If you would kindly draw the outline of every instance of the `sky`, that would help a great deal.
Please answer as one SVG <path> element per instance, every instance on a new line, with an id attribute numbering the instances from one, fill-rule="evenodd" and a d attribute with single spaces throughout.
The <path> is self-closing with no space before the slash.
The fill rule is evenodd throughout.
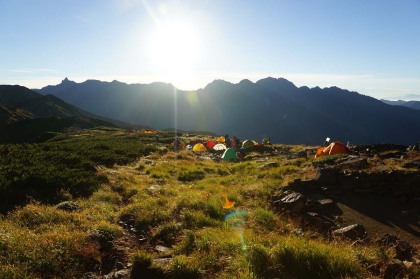
<path id="1" fill-rule="evenodd" d="M 149 83 L 158 81 L 174 84 L 178 89 L 191 90 L 202 88 L 215 79 L 221 79 L 235 83 L 243 79 L 254 81 L 270 76 L 287 78 L 297 86 L 322 87 L 336 86 L 376 98 L 399 99 L 420 99 L 420 0 L 205 0 L 0 0 L 0 84 L 17 84 L 31 88 L 38 88 L 59 83 L 66 77 L 77 82 L 93 79 L 108 81 L 116 80 L 128 83 Z"/>

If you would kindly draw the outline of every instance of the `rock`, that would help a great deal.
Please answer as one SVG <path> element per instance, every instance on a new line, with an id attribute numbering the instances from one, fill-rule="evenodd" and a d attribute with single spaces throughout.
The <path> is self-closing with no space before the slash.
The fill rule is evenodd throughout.
<path id="1" fill-rule="evenodd" d="M 259 167 L 259 169 L 267 169 L 272 168 L 279 167 L 279 164 L 276 162 L 268 162 L 264 164 Z"/>
<path id="2" fill-rule="evenodd" d="M 331 229 L 332 228 L 336 228 L 337 226 L 334 222 L 330 220 L 326 217 L 322 215 L 318 214 L 314 212 L 308 212 L 305 216 L 306 221 L 308 224 L 310 226 L 321 232 L 325 232 Z"/>
<path id="3" fill-rule="evenodd" d="M 383 275 L 383 279 L 389 279 L 404 278 L 405 273 L 406 269 L 404 265 L 400 260 L 394 259 L 385 264 L 381 270 L 381 272 Z"/>
<path id="4" fill-rule="evenodd" d="M 156 245 L 154 249 L 154 250 L 160 254 L 165 255 L 170 255 L 172 254 L 172 250 L 169 248 L 165 246 L 161 245 Z"/>
<path id="5" fill-rule="evenodd" d="M 126 279 L 130 278 L 130 271 L 127 269 L 122 269 L 124 270 L 114 271 L 108 274 L 103 277 L 105 279 Z"/>
<path id="6" fill-rule="evenodd" d="M 415 263 L 408 261 L 403 261 L 404 266 L 408 269 L 410 269 L 413 265 Z"/>
<path id="7" fill-rule="evenodd" d="M 116 263 L 116 268 L 117 270 L 121 270 L 125 269 L 125 267 L 123 263 L 119 261 Z"/>
<path id="8" fill-rule="evenodd" d="M 297 236 L 303 236 L 304 234 L 303 230 L 300 228 L 296 228 L 298 229 L 295 229 L 291 232 Z"/>
<path id="9" fill-rule="evenodd" d="M 406 168 L 415 168 L 420 169 L 420 160 L 412 160 L 414 161 L 410 161 L 403 164 L 403 167 Z"/>
<path id="10" fill-rule="evenodd" d="M 82 279 L 97 279 L 98 277 L 95 273 L 91 272 L 88 272 L 84 274 L 83 275 L 81 278 Z"/>
<path id="11" fill-rule="evenodd" d="M 402 240 L 400 240 L 395 247 L 396 257 L 397 259 L 402 260 L 411 260 L 413 257 L 415 253 L 415 249 L 407 242 Z"/>
<path id="12" fill-rule="evenodd" d="M 395 245 L 399 239 L 397 236 L 391 234 L 385 233 L 375 241 L 375 243 L 382 246 L 389 247 Z"/>
<path id="13" fill-rule="evenodd" d="M 360 239 L 362 239 L 366 237 L 366 231 L 363 225 L 358 224 L 354 224 L 349 226 L 339 229 L 333 231 L 332 234 L 335 237 L 341 237 L 353 240 Z"/>
<path id="14" fill-rule="evenodd" d="M 303 195 L 297 192 L 291 192 L 291 193 L 287 195 L 280 200 L 279 201 L 279 206 L 283 209 L 298 213 L 302 212 L 304 210 L 306 202 L 306 198 L 303 197 Z"/>
<path id="15" fill-rule="evenodd" d="M 316 200 L 322 207 L 326 206 L 331 205 L 334 203 L 333 200 L 332 200 L 321 194 L 317 193 L 311 193 L 307 195 L 307 198 L 310 200 Z"/>
<path id="16" fill-rule="evenodd" d="M 65 201 L 56 205 L 55 208 L 58 209 L 71 212 L 74 211 L 80 210 L 80 207 L 78 205 L 71 201 Z"/>
<path id="17" fill-rule="evenodd" d="M 308 156 L 307 157 L 307 152 L 304 150 L 299 151 L 296 155 L 297 157 L 302 158 L 307 158 Z"/>
<path id="18" fill-rule="evenodd" d="M 321 210 L 322 208 L 322 207 L 321 203 L 316 200 L 314 200 L 310 199 L 309 201 L 308 199 L 305 205 L 305 210 L 308 212 L 317 212 Z"/>
<path id="19" fill-rule="evenodd" d="M 148 188 L 148 189 L 153 191 L 157 191 L 161 189 L 161 186 L 157 185 L 153 185 Z"/>
<path id="20" fill-rule="evenodd" d="M 343 167 L 358 168 L 356 169 L 364 168 L 368 166 L 368 163 L 366 158 L 353 158 L 351 159 L 350 159 L 340 163 L 339 166 Z"/>

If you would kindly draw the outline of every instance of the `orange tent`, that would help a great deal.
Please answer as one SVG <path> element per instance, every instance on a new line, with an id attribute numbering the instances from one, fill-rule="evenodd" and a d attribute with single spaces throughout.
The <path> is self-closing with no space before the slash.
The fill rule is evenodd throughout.
<path id="1" fill-rule="evenodd" d="M 342 143 L 338 141 L 334 141 L 336 142 L 332 142 L 329 146 L 325 147 L 319 147 L 317 151 L 315 157 L 316 158 L 338 154 L 346 154 L 350 153 L 347 147 Z"/>

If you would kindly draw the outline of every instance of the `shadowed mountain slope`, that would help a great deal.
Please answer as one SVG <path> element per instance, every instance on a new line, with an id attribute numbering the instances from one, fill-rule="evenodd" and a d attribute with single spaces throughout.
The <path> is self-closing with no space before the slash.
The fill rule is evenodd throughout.
<path id="1" fill-rule="evenodd" d="M 115 126 L 107 121 L 98 119 L 93 115 L 65 102 L 57 97 L 50 95 L 42 95 L 21 86 L 14 86 L 0 85 L 0 143 L 21 142 L 36 142 L 48 139 L 53 136 L 53 132 L 63 132 L 71 130 L 76 130 L 101 126 Z"/>
<path id="2" fill-rule="evenodd" d="M 215 80 L 204 88 L 196 91 L 186 91 L 178 90 L 170 84 L 161 83 L 143 84 L 127 84 L 115 81 L 111 82 L 104 82 L 93 80 L 77 83 L 66 79 L 60 84 L 43 88 L 37 91 L 44 94 L 52 94 L 72 104 L 92 113 L 128 122 L 151 126 L 158 129 L 177 128 L 184 130 L 197 130 L 212 131 L 219 134 L 234 134 L 241 138 L 251 138 L 259 140 L 269 135 L 274 142 L 290 144 L 320 144 L 326 136 L 343 141 L 349 141 L 355 144 L 384 142 L 406 144 L 417 142 L 420 138 L 420 112 L 408 108 L 388 105 L 376 99 L 335 87 L 321 89 L 321 88 L 296 87 L 292 82 L 282 78 L 265 78 L 254 83 L 245 79 L 236 85 L 222 80 Z"/>

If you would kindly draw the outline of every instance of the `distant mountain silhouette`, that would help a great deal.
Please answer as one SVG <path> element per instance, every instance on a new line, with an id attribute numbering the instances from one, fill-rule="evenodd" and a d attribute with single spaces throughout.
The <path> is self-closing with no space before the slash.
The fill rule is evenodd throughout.
<path id="1" fill-rule="evenodd" d="M 98 119 L 92 114 L 84 111 L 72 105 L 66 103 L 62 100 L 52 95 L 42 95 L 21 86 L 16 86 L 0 85 L 0 143 L 17 142 L 33 142 L 45 140 L 52 136 L 51 132 L 61 132 L 101 126 L 115 126 L 107 121 Z"/>
<path id="2" fill-rule="evenodd" d="M 85 110 L 95 114 L 127 122 L 150 126 L 159 129 L 174 128 L 189 130 L 211 131 L 218 134 L 234 134 L 242 139 L 249 138 L 260 140 L 269 135 L 274 142 L 289 144 L 321 144 L 327 135 L 335 140 L 348 141 L 355 144 L 384 142 L 389 143 L 410 144 L 420 140 L 420 111 L 409 109 L 404 107 L 388 105 L 376 99 L 335 87 L 325 88 L 296 87 L 292 82 L 282 78 L 265 78 L 254 83 L 248 80 L 243 80 L 236 85 L 222 80 L 215 80 L 204 88 L 196 91 L 187 91 L 177 90 L 173 85 L 164 83 L 140 84 L 127 84 L 116 81 L 104 82 L 93 80 L 77 83 L 66 79 L 60 84 L 43 88 L 37 91 L 44 94 L 51 94 Z"/>
<path id="3" fill-rule="evenodd" d="M 397 105 L 406 107 L 414 109 L 420 110 L 420 101 L 405 101 L 403 100 L 393 101 L 381 99 L 381 101 L 387 104 L 392 105 Z"/>

